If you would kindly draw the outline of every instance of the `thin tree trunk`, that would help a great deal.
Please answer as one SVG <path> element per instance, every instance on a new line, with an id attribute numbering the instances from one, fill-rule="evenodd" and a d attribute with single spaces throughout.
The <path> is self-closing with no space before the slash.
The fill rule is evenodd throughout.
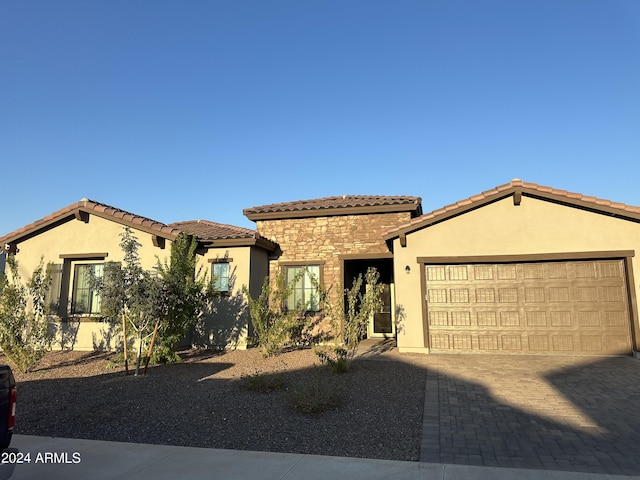
<path id="1" fill-rule="evenodd" d="M 159 327 L 160 319 L 158 319 L 155 326 L 150 345 L 146 359 L 144 368 L 143 375 L 146 375 L 147 373 L 148 366 L 152 353 L 156 337 Z"/>
<path id="2" fill-rule="evenodd" d="M 143 332 L 142 328 L 139 328 L 138 333 L 139 331 L 138 340 L 138 353 L 136 363 L 135 376 L 137 377 L 139 374 L 141 361 L 142 353 Z"/>
<path id="3" fill-rule="evenodd" d="M 125 371 L 125 375 L 129 375 L 128 362 L 128 350 L 127 343 L 128 341 L 127 336 L 126 321 L 126 317 L 124 313 L 122 315 L 123 326 L 124 346 L 124 353 Z"/>

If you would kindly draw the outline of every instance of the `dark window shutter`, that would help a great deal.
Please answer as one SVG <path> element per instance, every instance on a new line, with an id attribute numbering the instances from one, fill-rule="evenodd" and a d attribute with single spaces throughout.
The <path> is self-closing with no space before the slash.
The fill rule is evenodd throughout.
<path id="1" fill-rule="evenodd" d="M 63 264 L 50 264 L 51 283 L 46 296 L 45 302 L 49 310 L 49 314 L 55 315 L 59 315 L 60 298 L 62 282 L 63 268 Z"/>

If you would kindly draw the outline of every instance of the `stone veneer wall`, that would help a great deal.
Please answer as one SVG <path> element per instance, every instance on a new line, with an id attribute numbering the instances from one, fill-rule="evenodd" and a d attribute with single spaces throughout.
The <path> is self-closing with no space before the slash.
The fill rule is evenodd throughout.
<path id="1" fill-rule="evenodd" d="M 409 221 L 411 217 L 409 212 L 356 215 L 330 216 L 307 218 L 271 220 L 257 220 L 257 230 L 259 234 L 278 243 L 283 253 L 276 261 L 270 261 L 270 277 L 273 281 L 278 264 L 289 262 L 306 262 L 310 264 L 317 262 L 324 262 L 321 268 L 325 288 L 343 282 L 339 255 L 370 254 L 388 254 L 389 250 L 382 237 L 382 233 Z M 332 291 L 338 291 L 336 286 Z"/>

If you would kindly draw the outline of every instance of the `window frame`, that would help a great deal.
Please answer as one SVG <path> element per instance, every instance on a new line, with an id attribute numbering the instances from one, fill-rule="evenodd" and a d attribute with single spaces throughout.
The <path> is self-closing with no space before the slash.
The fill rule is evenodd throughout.
<path id="1" fill-rule="evenodd" d="M 215 277 L 214 285 L 219 293 L 224 296 L 227 296 L 231 294 L 231 274 L 230 261 L 231 260 L 227 259 L 212 261 L 211 272 L 211 278 L 214 279 Z M 215 272 L 217 266 L 221 266 L 226 264 L 227 273 L 226 277 L 222 276 L 218 276 L 218 278 L 215 278 L 218 275 Z M 219 284 L 221 282 L 226 278 L 226 290 L 223 290 Z"/>
<path id="2" fill-rule="evenodd" d="M 295 277 L 301 271 L 306 270 L 299 281 L 302 282 L 301 287 L 294 287 L 294 291 L 285 301 L 284 308 L 288 310 L 295 310 L 295 300 L 296 290 L 302 291 L 302 303 L 307 304 L 307 292 L 311 292 L 310 295 L 315 294 L 317 303 L 313 309 L 313 303 L 309 303 L 309 308 L 304 309 L 306 313 L 316 313 L 321 312 L 322 308 L 319 302 L 320 298 L 320 292 L 311 285 L 307 286 L 306 283 L 309 274 L 316 276 L 314 272 L 309 271 L 310 268 L 317 268 L 317 278 L 319 286 L 323 286 L 323 270 L 324 262 L 288 262 L 279 264 L 283 271 L 285 286 L 289 286 L 290 278 L 290 272 L 295 272 L 291 276 Z M 313 301 L 312 297 L 309 302 Z"/>
<path id="3" fill-rule="evenodd" d="M 101 267 L 101 276 L 104 272 L 105 260 L 93 260 L 79 259 L 70 263 L 71 276 L 69 284 L 70 290 L 70 312 L 71 316 L 80 317 L 99 317 L 101 314 L 101 298 L 99 293 L 89 286 L 85 286 L 81 287 L 83 291 L 88 291 L 88 295 L 87 299 L 88 305 L 87 311 L 78 311 L 77 307 L 78 299 L 78 283 L 80 280 L 78 272 L 80 267 L 92 267 L 95 275 L 95 266 Z M 97 306 L 93 303 L 96 302 Z"/>

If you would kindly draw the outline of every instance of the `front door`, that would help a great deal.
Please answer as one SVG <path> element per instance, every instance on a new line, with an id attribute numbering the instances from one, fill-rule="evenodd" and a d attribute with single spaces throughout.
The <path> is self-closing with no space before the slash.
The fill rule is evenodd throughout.
<path id="1" fill-rule="evenodd" d="M 394 303 L 393 292 L 393 284 L 385 283 L 383 284 L 382 301 L 383 305 L 381 311 L 372 315 L 369 322 L 368 331 L 368 338 L 380 338 L 395 337 L 396 333 L 393 308 Z"/>

